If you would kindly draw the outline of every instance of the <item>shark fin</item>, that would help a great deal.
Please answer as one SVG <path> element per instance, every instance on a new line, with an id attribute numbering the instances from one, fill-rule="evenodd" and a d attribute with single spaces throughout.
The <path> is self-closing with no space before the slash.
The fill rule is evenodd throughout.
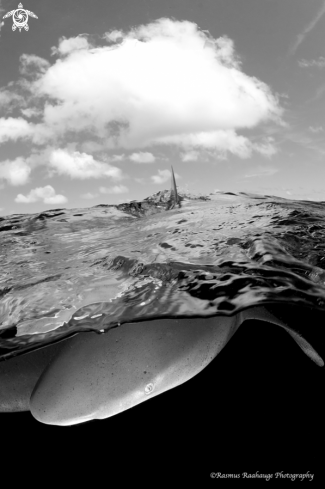
<path id="1" fill-rule="evenodd" d="M 173 168 L 171 165 L 171 185 L 170 204 L 169 209 L 174 208 L 176 204 L 180 205 L 180 200 L 178 195 L 177 190 L 176 182 L 174 174 Z"/>
<path id="2" fill-rule="evenodd" d="M 300 335 L 289 327 L 263 307 L 259 306 L 242 311 L 241 314 L 241 323 L 247 319 L 256 319 L 278 325 L 287 331 L 300 347 L 305 354 L 319 366 L 324 366 L 324 361 L 312 346 Z"/>

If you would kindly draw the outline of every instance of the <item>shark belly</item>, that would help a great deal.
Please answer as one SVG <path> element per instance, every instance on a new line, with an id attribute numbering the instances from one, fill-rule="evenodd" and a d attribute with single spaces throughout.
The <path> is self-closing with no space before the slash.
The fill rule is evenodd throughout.
<path id="1" fill-rule="evenodd" d="M 33 392 L 30 403 L 31 414 L 40 422 L 56 425 L 72 425 L 95 419 L 103 419 L 117 414 L 177 386 L 192 378 L 208 365 L 226 344 L 239 325 L 236 317 L 228 317 L 224 317 L 156 320 L 124 325 L 113 329 L 102 335 L 91 333 L 82 333 L 69 340 L 41 376 Z"/>

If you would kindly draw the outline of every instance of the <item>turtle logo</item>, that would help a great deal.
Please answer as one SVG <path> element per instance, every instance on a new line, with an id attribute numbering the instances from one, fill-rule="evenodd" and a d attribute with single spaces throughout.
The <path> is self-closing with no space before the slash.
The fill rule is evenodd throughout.
<path id="1" fill-rule="evenodd" d="M 27 32 L 29 30 L 28 21 L 28 17 L 30 16 L 35 18 L 38 19 L 38 17 L 32 12 L 28 10 L 23 9 L 23 6 L 20 2 L 17 9 L 6 13 L 3 17 L 3 19 L 7 18 L 11 16 L 12 16 L 13 20 L 12 30 L 14 31 L 18 28 L 20 32 L 23 27 Z"/>

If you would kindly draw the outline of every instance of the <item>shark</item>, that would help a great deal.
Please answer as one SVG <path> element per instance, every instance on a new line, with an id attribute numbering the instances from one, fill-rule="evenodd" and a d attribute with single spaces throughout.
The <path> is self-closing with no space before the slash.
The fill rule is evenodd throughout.
<path id="1" fill-rule="evenodd" d="M 61 426 L 69 426 L 97 419 L 102 420 L 120 413 L 182 384 L 199 374 L 221 351 L 242 323 L 249 319 L 256 319 L 277 325 L 285 329 L 300 347 L 305 354 L 319 366 L 324 366 L 324 361 L 310 343 L 260 305 L 243 311 L 233 316 L 218 316 L 207 318 L 160 319 L 126 324 L 110 330 L 104 335 L 92 333 L 81 333 L 66 341 L 59 352 L 42 373 L 31 394 L 29 405 L 31 413 L 38 421 L 47 424 Z"/>
<path id="2" fill-rule="evenodd" d="M 73 336 L 31 352 L 0 362 L 0 412 L 10 412 L 29 411 L 37 421 L 50 425 L 69 426 L 87 422 L 93 420 L 102 420 L 118 414 L 184 383 L 200 373 L 223 349 L 239 327 L 249 319 L 255 319 L 281 327 L 289 334 L 305 354 L 318 366 L 324 366 L 324 361 L 312 345 L 292 328 L 273 314 L 265 306 L 257 305 L 243 310 L 231 316 L 198 317 L 158 319 L 123 324 L 100 334 L 93 332 L 81 332 Z M 180 203 L 172 167 L 170 210 Z"/>

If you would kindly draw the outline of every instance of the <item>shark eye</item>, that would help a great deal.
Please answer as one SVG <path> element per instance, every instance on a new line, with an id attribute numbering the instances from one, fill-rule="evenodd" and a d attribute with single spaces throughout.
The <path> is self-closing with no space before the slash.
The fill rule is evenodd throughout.
<path id="1" fill-rule="evenodd" d="M 146 394 L 150 394 L 154 389 L 154 384 L 152 383 L 150 383 L 146 385 L 145 389 L 144 389 Z"/>

